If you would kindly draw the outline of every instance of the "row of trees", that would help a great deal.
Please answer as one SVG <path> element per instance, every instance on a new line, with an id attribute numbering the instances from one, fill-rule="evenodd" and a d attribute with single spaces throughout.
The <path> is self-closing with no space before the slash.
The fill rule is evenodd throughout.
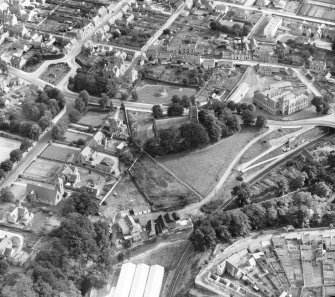
<path id="1" fill-rule="evenodd" d="M 194 245 L 198 250 L 203 251 L 213 246 L 218 242 L 222 242 L 229 241 L 236 237 L 249 235 L 250 231 L 260 229 L 267 227 L 277 227 L 289 224 L 299 228 L 319 226 L 328 226 L 335 223 L 335 206 L 332 204 L 329 210 L 329 207 L 323 198 L 309 192 L 302 191 L 294 194 L 293 196 L 277 198 L 263 203 L 247 205 L 242 208 L 233 210 L 225 211 L 219 210 L 203 218 L 197 219 L 194 223 L 194 230 L 190 238 Z"/>
<path id="2" fill-rule="evenodd" d="M 0 180 L 4 178 L 5 177 L 7 172 L 11 171 L 13 168 L 13 164 L 20 161 L 22 159 L 23 153 L 27 151 L 32 145 L 32 141 L 28 139 L 24 139 L 21 144 L 19 149 L 15 149 L 10 152 L 10 158 L 0 163 Z"/>
<path id="3" fill-rule="evenodd" d="M 235 36 L 240 37 L 247 36 L 250 32 L 252 28 L 252 24 L 251 23 L 247 23 L 242 26 L 242 27 L 238 24 L 234 24 L 232 27 L 220 24 L 220 22 L 216 21 L 212 21 L 210 24 L 210 28 L 215 31 L 220 31 L 218 32 L 224 33 Z"/>
<path id="4" fill-rule="evenodd" d="M 64 217 L 59 228 L 51 234 L 52 245 L 47 249 L 43 249 L 37 254 L 35 259 L 30 261 L 23 274 L 19 273 L 6 274 L 6 284 L 2 289 L 1 293 L 5 296 L 57 296 L 64 295 L 73 297 L 85 295 L 88 290 L 91 286 L 99 287 L 105 284 L 106 278 L 111 273 L 112 266 L 116 264 L 116 259 L 112 256 L 114 253 L 109 234 L 109 226 L 106 222 L 99 221 L 92 223 L 86 216 L 98 213 L 98 206 L 94 198 L 86 191 L 82 189 L 73 193 L 67 201 L 63 211 Z M 15 294 L 6 295 L 7 292 L 14 292 L 18 294 Z"/>

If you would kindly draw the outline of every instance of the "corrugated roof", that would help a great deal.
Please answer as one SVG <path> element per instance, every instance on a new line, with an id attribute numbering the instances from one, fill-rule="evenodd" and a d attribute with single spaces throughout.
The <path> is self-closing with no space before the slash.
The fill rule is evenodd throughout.
<path id="1" fill-rule="evenodd" d="M 135 273 L 136 265 L 131 263 L 125 263 L 127 264 L 123 264 L 121 270 L 117 285 L 114 294 L 115 297 L 128 297 L 131 287 L 133 279 Z"/>
<path id="2" fill-rule="evenodd" d="M 148 265 L 144 264 L 141 264 L 137 265 L 130 292 L 129 297 L 143 297 L 143 296 L 145 289 L 150 267 Z"/>
<path id="3" fill-rule="evenodd" d="M 164 275 L 164 267 L 157 265 L 153 265 L 150 269 L 144 294 L 143 297 L 159 297 L 163 279 Z"/>

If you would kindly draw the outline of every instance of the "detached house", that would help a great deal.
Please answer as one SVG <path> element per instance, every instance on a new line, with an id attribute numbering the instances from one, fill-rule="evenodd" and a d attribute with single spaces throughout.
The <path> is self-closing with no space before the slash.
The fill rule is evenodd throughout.
<path id="1" fill-rule="evenodd" d="M 326 67 L 326 62 L 324 61 L 319 60 L 315 60 L 310 62 L 310 66 L 309 68 L 311 72 L 321 72 L 325 71 Z"/>
<path id="2" fill-rule="evenodd" d="M 65 166 L 61 174 L 65 184 L 69 184 L 73 187 L 76 187 L 77 185 L 80 181 L 80 174 L 77 167 L 70 165 L 65 165 Z"/>
<path id="3" fill-rule="evenodd" d="M 106 137 L 105 136 L 100 130 L 88 141 L 88 146 L 92 148 L 96 148 L 102 146 L 104 146 Z"/>
<path id="4" fill-rule="evenodd" d="M 94 161 L 97 157 L 97 152 L 96 152 L 88 146 L 85 146 L 82 151 L 78 154 L 78 161 L 83 164 L 93 165 Z"/>
<path id="5" fill-rule="evenodd" d="M 7 222 L 13 224 L 18 223 L 22 224 L 26 226 L 32 219 L 34 216 L 34 214 L 28 211 L 28 209 L 20 205 L 18 206 L 11 206 L 8 211 L 7 216 Z"/>

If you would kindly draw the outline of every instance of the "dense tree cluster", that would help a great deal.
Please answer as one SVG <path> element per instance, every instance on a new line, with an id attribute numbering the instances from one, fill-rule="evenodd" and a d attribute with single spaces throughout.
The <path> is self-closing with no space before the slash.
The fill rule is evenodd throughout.
<path id="1" fill-rule="evenodd" d="M 242 27 L 238 24 L 234 24 L 232 27 L 220 24 L 220 22 L 216 21 L 212 21 L 210 24 L 210 28 L 215 31 L 219 31 L 219 32 L 235 36 L 240 37 L 247 36 L 250 32 L 252 28 L 252 24 L 250 23 L 245 23 Z"/>
<path id="2" fill-rule="evenodd" d="M 12 273 L 6 275 L 5 284 L 1 290 L 1 296 L 12 296 L 16 297 L 29 296 L 68 296 L 75 297 L 84 296 L 91 286 L 100 287 L 105 284 L 107 278 L 111 271 L 112 267 L 117 262 L 112 256 L 114 251 L 111 245 L 109 226 L 106 222 L 98 221 L 93 223 L 85 216 L 91 213 L 98 211 L 96 207 L 89 206 L 88 199 L 94 202 L 94 197 L 89 197 L 85 191 L 80 191 L 75 193 L 68 205 L 70 209 L 61 223 L 60 227 L 50 237 L 52 244 L 46 249 L 39 251 L 35 259 L 29 262 L 24 273 Z"/>
<path id="3" fill-rule="evenodd" d="M 332 102 L 332 99 L 330 95 L 326 94 L 322 97 L 315 97 L 311 100 L 311 104 L 315 106 L 317 114 L 318 113 L 327 114 L 331 111 L 330 104 L 328 104 Z"/>
<path id="4" fill-rule="evenodd" d="M 21 105 L 22 115 L 28 120 L 24 121 L 19 119 L 19 115 L 14 113 L 10 115 L 8 119 L 4 118 L 0 118 L 0 129 L 8 130 L 12 133 L 17 133 L 24 137 L 34 140 L 38 140 L 41 133 L 43 131 L 52 124 L 52 118 L 56 116 L 59 112 L 65 105 L 65 100 L 63 95 L 58 89 L 49 87 L 47 86 L 43 91 L 39 91 L 37 98 L 35 101 L 24 100 Z"/>
<path id="5" fill-rule="evenodd" d="M 319 226 L 328 226 L 335 223 L 335 206 L 328 207 L 323 198 L 309 192 L 297 192 L 291 196 L 285 196 L 261 203 L 246 205 L 239 209 L 224 211 L 215 209 L 210 215 L 197 219 L 194 224 L 194 230 L 190 238 L 196 248 L 201 251 L 213 246 L 218 242 L 223 241 L 228 241 L 235 237 L 248 235 L 251 230 L 261 229 L 267 227 L 276 227 L 290 225 L 300 228 Z"/>
<path id="6" fill-rule="evenodd" d="M 68 123 L 67 120 L 65 120 L 58 122 L 54 127 L 53 125 L 52 132 L 52 138 L 56 140 L 62 139 L 64 134 L 66 131 L 68 127 Z"/>

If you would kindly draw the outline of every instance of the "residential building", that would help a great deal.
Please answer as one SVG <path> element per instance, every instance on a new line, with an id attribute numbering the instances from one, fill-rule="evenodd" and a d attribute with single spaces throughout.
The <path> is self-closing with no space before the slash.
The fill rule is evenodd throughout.
<path id="1" fill-rule="evenodd" d="M 274 18 L 272 16 L 269 22 L 265 27 L 264 30 L 264 34 L 267 38 L 271 39 L 272 38 L 276 35 L 278 28 L 281 26 L 282 22 L 282 18 Z"/>
<path id="2" fill-rule="evenodd" d="M 62 178 L 58 177 L 55 181 L 55 184 L 39 183 L 40 184 L 29 183 L 27 184 L 26 193 L 31 195 L 35 195 L 36 199 L 36 201 L 42 203 L 50 205 L 56 205 L 62 200 L 64 192 L 64 187 Z"/>
<path id="3" fill-rule="evenodd" d="M 122 218 L 118 221 L 118 225 L 120 228 L 123 235 L 125 239 L 132 239 L 133 241 L 137 241 L 141 239 L 140 233 L 142 230 L 141 226 L 137 223 L 134 220 L 132 216 L 127 215 L 123 218 Z"/>
<path id="4" fill-rule="evenodd" d="M 78 167 L 76 167 L 72 165 L 64 165 L 64 168 L 62 172 L 61 171 L 61 175 L 64 181 L 65 186 L 66 185 L 68 184 L 73 187 L 77 187 L 78 183 L 80 183 L 81 180 L 79 170 L 78 172 Z"/>
<path id="5" fill-rule="evenodd" d="M 93 149 L 95 148 L 104 147 L 105 145 L 106 136 L 99 130 L 94 135 L 88 142 L 88 146 Z"/>
<path id="6" fill-rule="evenodd" d="M 82 150 L 78 155 L 78 160 L 77 160 L 79 163 L 91 165 L 91 166 L 93 165 L 95 160 L 97 157 L 97 152 L 92 149 L 88 146 L 87 146 L 82 149 Z"/>
<path id="7" fill-rule="evenodd" d="M 11 206 L 8 210 L 7 215 L 6 213 L 7 222 L 10 223 L 14 224 L 19 223 L 25 226 L 29 223 L 30 223 L 34 216 L 34 214 L 28 211 L 28 209 L 19 205 L 17 206 Z"/>
<path id="8" fill-rule="evenodd" d="M 273 3 L 274 7 L 278 9 L 284 9 L 286 5 L 286 0 L 274 0 Z"/>
<path id="9" fill-rule="evenodd" d="M 314 60 L 310 62 L 310 64 L 309 68 L 311 72 L 315 72 L 317 73 L 324 72 L 326 68 L 326 62 L 324 61 L 318 60 Z"/>
<path id="10" fill-rule="evenodd" d="M 99 163 L 95 165 L 96 169 L 97 169 L 104 172 L 108 174 L 112 174 L 115 173 L 114 170 L 114 163 L 113 159 L 109 158 L 110 157 L 106 157 Z"/>
<path id="11" fill-rule="evenodd" d="M 213 59 L 207 59 L 203 61 L 203 67 L 206 69 L 211 69 L 215 68 L 215 60 Z"/>
<path id="12" fill-rule="evenodd" d="M 13 245 L 11 239 L 6 235 L 2 238 L 0 238 L 0 254 L 5 254 L 6 250 L 10 249 L 10 251 L 13 247 Z"/>

